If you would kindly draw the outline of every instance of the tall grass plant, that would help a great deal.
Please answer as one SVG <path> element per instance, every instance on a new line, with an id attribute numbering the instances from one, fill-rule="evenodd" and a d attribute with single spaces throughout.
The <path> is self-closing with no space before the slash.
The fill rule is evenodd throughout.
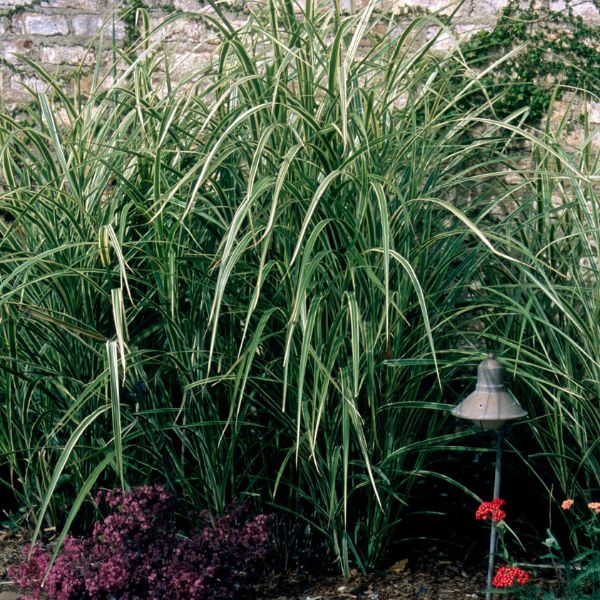
<path id="1" fill-rule="evenodd" d="M 234 496 L 251 495 L 298 516 L 327 541 L 344 573 L 354 563 L 365 570 L 381 562 L 431 454 L 461 447 L 447 417 L 447 389 L 461 389 L 463 372 L 489 346 L 501 352 L 529 393 L 525 397 L 540 458 L 563 485 L 594 483 L 596 351 L 596 211 L 587 209 L 598 167 L 588 144 L 580 158 L 567 154 L 550 130 L 538 137 L 521 127 L 523 113 L 493 119 L 494 99 L 466 111 L 462 98 L 481 90 L 481 74 L 469 73 L 458 50 L 441 57 L 426 34 L 436 18 L 418 17 L 399 35 L 393 22 L 374 12 L 374 2 L 356 16 L 309 0 L 301 11 L 290 2 L 272 0 L 239 32 L 221 15 L 210 22 L 223 36 L 216 62 L 177 81 L 164 75 L 165 56 L 152 32 L 139 42 L 138 57 L 104 78 L 98 69 L 90 96 L 69 96 L 42 68 L 31 65 L 50 85 L 47 94 L 33 92 L 25 119 L 0 114 L 0 321 L 1 449 L 3 482 L 37 518 L 37 533 L 44 522 L 67 530 L 94 486 L 165 480 L 185 501 L 221 512 Z M 527 145 L 535 152 L 535 168 L 511 184 L 505 175 L 519 168 L 514 149 Z M 592 261 L 585 273 L 575 267 L 584 256 Z M 561 192 L 561 210 L 553 205 L 555 191 Z"/>

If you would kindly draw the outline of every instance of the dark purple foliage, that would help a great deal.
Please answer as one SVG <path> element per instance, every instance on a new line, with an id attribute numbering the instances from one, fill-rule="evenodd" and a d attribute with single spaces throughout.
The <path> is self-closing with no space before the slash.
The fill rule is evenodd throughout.
<path id="1" fill-rule="evenodd" d="M 240 507 L 210 523 L 206 514 L 202 515 L 200 528 L 187 537 L 180 536 L 175 525 L 171 495 L 161 486 L 144 486 L 127 493 L 116 490 L 98 494 L 98 501 L 105 501 L 111 512 L 107 517 L 96 523 L 91 536 L 86 538 L 67 537 L 44 583 L 51 555 L 39 543 L 34 546 L 29 560 L 12 569 L 10 573 L 19 589 L 26 593 L 25 600 L 172 600 L 221 600 L 233 598 L 245 576 L 266 557 L 268 545 L 268 517 L 262 514 L 246 521 L 246 508 Z"/>

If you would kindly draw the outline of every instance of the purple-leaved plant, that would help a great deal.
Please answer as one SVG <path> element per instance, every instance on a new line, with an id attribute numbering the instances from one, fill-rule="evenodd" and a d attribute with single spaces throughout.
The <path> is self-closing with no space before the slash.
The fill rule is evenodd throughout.
<path id="1" fill-rule="evenodd" d="M 51 554 L 38 543 L 33 548 L 30 558 L 9 571 L 17 588 L 26 593 L 24 600 L 210 600 L 226 600 L 234 597 L 247 573 L 256 567 L 266 556 L 269 544 L 268 517 L 262 514 L 247 520 L 247 507 L 241 506 L 212 521 L 204 514 L 200 516 L 198 528 L 185 538 L 177 530 L 173 514 L 173 499 L 163 486 L 141 486 L 131 492 L 107 491 L 98 494 L 97 501 L 105 503 L 111 512 L 94 526 L 91 536 L 78 538 L 68 535 L 44 582 Z"/>

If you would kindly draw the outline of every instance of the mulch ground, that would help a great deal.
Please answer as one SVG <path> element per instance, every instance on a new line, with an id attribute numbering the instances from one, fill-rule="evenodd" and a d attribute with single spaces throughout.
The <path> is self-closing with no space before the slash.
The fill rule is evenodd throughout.
<path id="1" fill-rule="evenodd" d="M 10 565 L 15 564 L 22 559 L 22 548 L 27 542 L 26 535 L 22 532 L 16 532 L 0 529 L 0 600 L 15 600 L 19 597 L 14 593 L 8 576 L 7 569 Z"/>
<path id="2" fill-rule="evenodd" d="M 352 599 L 373 600 L 460 600 L 482 598 L 486 595 L 480 591 L 485 587 L 484 576 L 466 574 L 458 563 L 427 558 L 412 565 L 408 562 L 400 561 L 396 569 L 388 572 L 363 576 L 358 574 L 348 579 L 337 577 L 321 577 L 317 578 L 284 576 L 276 578 L 265 585 L 259 587 L 257 591 L 257 600 L 347 600 Z"/>
<path id="3" fill-rule="evenodd" d="M 483 564 L 480 571 L 470 571 L 457 560 L 446 560 L 426 553 L 423 557 L 400 560 L 385 573 L 362 575 L 357 573 L 347 579 L 337 576 L 318 576 L 296 573 L 269 577 L 267 581 L 256 586 L 252 595 L 258 600 L 460 600 L 484 598 L 485 577 Z M 16 600 L 20 597 L 14 593 L 7 572 L 8 566 L 21 560 L 21 549 L 27 541 L 26 533 L 0 530 L 0 600 Z M 501 596 L 506 600 L 509 596 Z"/>
<path id="4" fill-rule="evenodd" d="M 337 577 L 321 577 L 294 574 L 272 577 L 266 582 L 255 587 L 256 600 L 346 600 L 353 599 L 376 600 L 444 600 L 482 598 L 481 590 L 484 585 L 483 575 L 468 575 L 456 561 L 437 561 L 432 557 L 426 557 L 422 560 L 400 560 L 388 572 L 364 576 L 357 574 L 348 579 Z M 11 600 L 18 598 L 11 586 L 7 571 L 8 566 L 21 560 L 21 550 L 27 539 L 23 532 L 0 531 L 0 600 Z"/>

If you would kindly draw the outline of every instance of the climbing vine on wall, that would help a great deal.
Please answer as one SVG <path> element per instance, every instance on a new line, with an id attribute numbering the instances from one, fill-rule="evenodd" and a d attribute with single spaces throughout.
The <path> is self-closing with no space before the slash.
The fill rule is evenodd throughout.
<path id="1" fill-rule="evenodd" d="M 559 98 L 570 88 L 584 89 L 595 94 L 600 94 L 600 26 L 585 23 L 582 17 L 574 14 L 572 0 L 566 0 L 566 9 L 559 11 L 535 8 L 533 3 L 525 6 L 517 0 L 511 0 L 502 12 L 493 30 L 478 33 L 464 44 L 463 51 L 466 59 L 473 68 L 481 70 L 523 43 L 523 49 L 512 56 L 483 78 L 482 82 L 489 93 L 502 95 L 497 107 L 500 116 L 505 116 L 524 107 L 529 107 L 528 121 L 535 124 L 546 114 L 554 93 Z"/>
<path id="2" fill-rule="evenodd" d="M 125 0 L 122 6 L 121 13 L 121 19 L 124 23 L 125 27 L 125 31 L 126 47 L 131 47 L 139 40 L 141 36 L 139 19 L 146 7 L 142 0 Z"/>

